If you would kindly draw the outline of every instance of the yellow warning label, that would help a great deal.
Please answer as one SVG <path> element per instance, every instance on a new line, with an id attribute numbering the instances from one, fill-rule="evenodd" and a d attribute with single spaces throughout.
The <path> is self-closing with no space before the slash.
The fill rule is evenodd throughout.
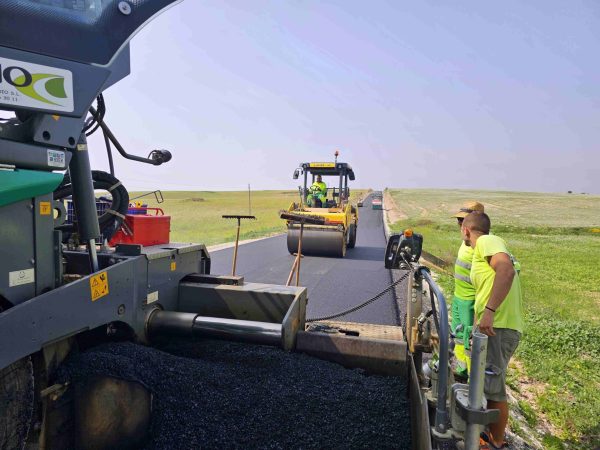
<path id="1" fill-rule="evenodd" d="M 52 210 L 50 202 L 40 202 L 40 215 L 51 215 Z"/>
<path id="2" fill-rule="evenodd" d="M 312 168 L 335 168 L 335 163 L 325 162 L 313 162 L 308 165 Z"/>
<path id="3" fill-rule="evenodd" d="M 95 301 L 109 293 L 109 289 L 107 272 L 101 272 L 101 273 L 94 275 L 90 278 L 90 282 L 91 296 L 92 301 Z"/>
<path id="4" fill-rule="evenodd" d="M 175 271 L 176 269 L 176 262 L 174 261 L 170 263 L 170 269 L 171 271 Z"/>

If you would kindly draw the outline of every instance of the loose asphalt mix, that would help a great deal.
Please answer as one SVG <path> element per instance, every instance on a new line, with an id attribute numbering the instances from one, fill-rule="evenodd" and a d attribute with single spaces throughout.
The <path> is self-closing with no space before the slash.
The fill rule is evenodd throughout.
<path id="1" fill-rule="evenodd" d="M 208 340 L 168 340 L 152 348 L 128 343 L 103 345 L 71 357 L 62 367 L 59 375 L 62 380 L 85 380 L 95 375 L 107 375 L 141 383 L 153 393 L 152 429 L 145 449 L 248 448 L 274 449 L 285 448 L 410 448 L 410 422 L 405 378 L 370 376 L 359 370 L 352 370 L 302 354 L 292 353 L 269 347 Z M 390 272 L 383 267 L 385 244 L 381 211 L 373 211 L 368 198 L 360 212 L 357 244 L 344 259 L 307 257 L 302 260 L 301 284 L 309 289 L 308 317 L 320 316 L 346 309 L 378 293 L 391 283 Z M 294 259 L 287 251 L 284 235 L 240 246 L 237 274 L 244 275 L 247 281 L 284 284 Z M 368 307 L 346 316 L 341 320 L 397 325 L 403 314 L 397 309 L 404 301 L 389 293 Z M 229 273 L 232 249 L 225 249 L 212 253 L 212 273 Z"/>
<path id="2" fill-rule="evenodd" d="M 409 418 L 405 379 L 394 377 L 368 376 L 359 370 L 352 370 L 299 353 L 289 353 L 275 348 L 219 341 L 204 340 L 193 342 L 172 340 L 151 348 L 127 342 L 100 346 L 72 357 L 60 368 L 60 381 L 83 382 L 96 375 L 111 376 L 141 383 L 153 393 L 152 429 L 145 449 L 196 449 L 205 448 L 315 449 L 319 448 L 362 449 L 410 449 Z"/>

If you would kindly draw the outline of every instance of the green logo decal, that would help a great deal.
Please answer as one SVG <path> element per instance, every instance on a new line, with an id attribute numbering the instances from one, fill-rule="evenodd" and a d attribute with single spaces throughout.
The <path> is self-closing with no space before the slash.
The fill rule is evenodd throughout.
<path id="1" fill-rule="evenodd" d="M 61 105 L 47 98 L 48 95 L 57 98 L 67 98 L 64 86 L 64 77 L 52 74 L 31 74 L 31 81 L 27 83 L 29 81 L 25 75 L 20 76 L 14 80 L 14 84 L 18 91 L 27 96 L 36 100 L 52 105 L 60 106 Z M 44 82 L 40 82 L 43 80 L 48 80 Z"/>

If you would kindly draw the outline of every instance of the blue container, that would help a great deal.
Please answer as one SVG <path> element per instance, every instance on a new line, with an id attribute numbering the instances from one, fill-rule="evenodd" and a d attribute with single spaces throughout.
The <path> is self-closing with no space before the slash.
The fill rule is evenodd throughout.
<path id="1" fill-rule="evenodd" d="M 112 203 L 111 201 L 103 197 L 97 199 L 96 203 L 97 211 L 98 216 L 100 216 L 106 212 L 110 207 Z M 70 197 L 66 199 L 67 205 L 67 218 L 65 223 L 72 224 L 76 222 L 75 210 L 72 199 Z"/>
<path id="2" fill-rule="evenodd" d="M 75 215 L 74 210 L 74 206 L 72 200 L 67 200 L 67 216 L 66 223 L 71 224 L 73 224 Z"/>
<path id="3" fill-rule="evenodd" d="M 147 215 L 147 209 L 148 205 L 147 204 L 143 204 L 139 207 L 132 207 L 130 203 L 130 206 L 128 210 L 128 214 L 131 215 Z"/>

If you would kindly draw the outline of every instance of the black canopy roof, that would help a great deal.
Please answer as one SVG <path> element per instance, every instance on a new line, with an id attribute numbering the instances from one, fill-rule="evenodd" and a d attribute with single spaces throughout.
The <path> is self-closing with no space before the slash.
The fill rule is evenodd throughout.
<path id="1" fill-rule="evenodd" d="M 300 165 L 304 171 L 311 173 L 315 175 L 330 176 L 341 176 L 348 175 L 349 179 L 353 181 L 355 180 L 355 176 L 354 172 L 352 168 L 348 163 L 338 162 L 307 162 Z"/>

